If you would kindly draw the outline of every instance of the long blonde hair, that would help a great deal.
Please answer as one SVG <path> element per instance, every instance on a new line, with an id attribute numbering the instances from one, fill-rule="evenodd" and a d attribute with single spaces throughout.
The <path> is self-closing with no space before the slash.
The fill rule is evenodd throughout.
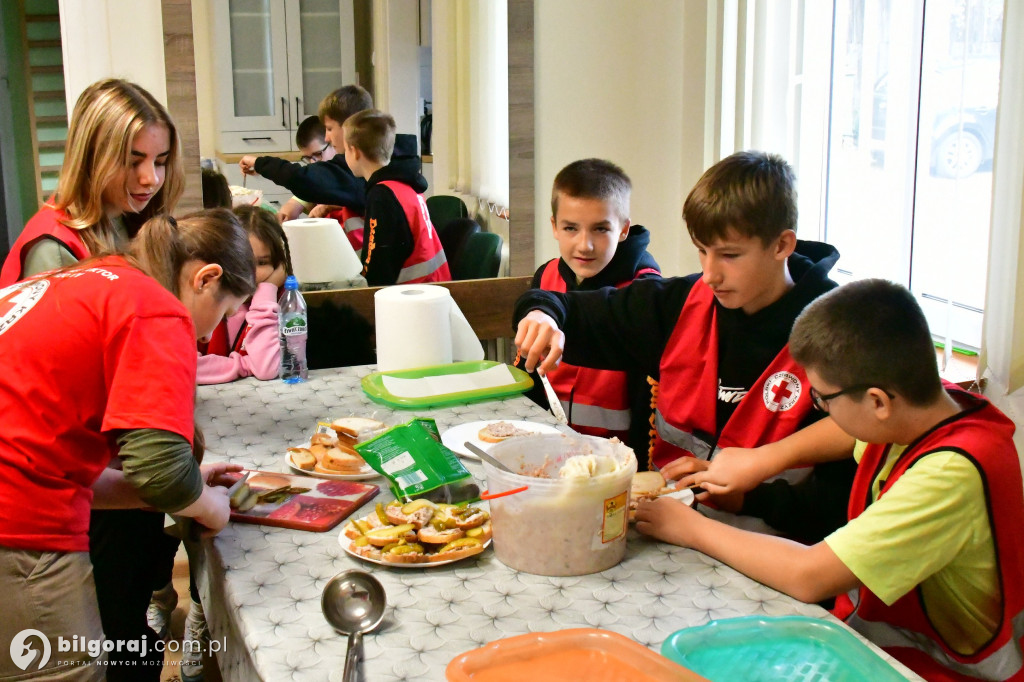
<path id="1" fill-rule="evenodd" d="M 255 262 L 247 231 L 243 228 L 238 219 L 229 209 L 218 208 L 195 212 L 176 221 L 168 215 L 162 214 L 151 219 L 142 226 L 129 248 L 129 256 L 141 270 L 158 281 L 163 287 L 179 297 L 181 270 L 190 261 L 221 265 L 223 271 L 219 281 L 220 294 L 248 297 L 255 291 Z"/>
<path id="2" fill-rule="evenodd" d="M 157 124 L 168 128 L 170 147 L 163 186 L 140 213 L 123 216 L 130 237 L 144 222 L 155 215 L 172 212 L 184 189 L 184 180 L 179 138 L 174 124 L 165 108 L 148 92 L 138 85 L 119 79 L 106 79 L 93 84 L 84 90 L 76 102 L 69 127 L 65 156 L 54 197 L 54 206 L 68 214 L 67 226 L 78 231 L 92 255 L 116 250 L 115 229 L 104 209 L 103 193 L 116 177 L 132 165 L 132 144 L 137 134 L 148 125 Z"/>

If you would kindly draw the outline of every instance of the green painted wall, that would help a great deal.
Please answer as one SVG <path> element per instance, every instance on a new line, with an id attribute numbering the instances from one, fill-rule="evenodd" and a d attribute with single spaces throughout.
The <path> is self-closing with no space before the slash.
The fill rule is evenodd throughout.
<path id="1" fill-rule="evenodd" d="M 24 223 L 38 210 L 38 199 L 36 192 L 31 134 L 28 107 L 26 79 L 26 57 L 22 37 L 19 32 L 20 24 L 18 2 L 0 2 L 0 10 L 3 14 L 3 25 L 2 46 L 7 56 L 9 69 L 9 88 L 12 110 L 12 126 L 14 134 L 14 156 L 17 167 L 17 176 L 4 179 L 21 197 L 21 210 Z"/>

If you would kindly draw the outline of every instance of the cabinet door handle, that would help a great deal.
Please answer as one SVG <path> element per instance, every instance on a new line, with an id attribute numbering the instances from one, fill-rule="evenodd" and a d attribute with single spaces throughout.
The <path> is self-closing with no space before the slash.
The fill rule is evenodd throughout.
<path id="1" fill-rule="evenodd" d="M 295 98 L 295 107 L 296 105 L 295 115 L 296 127 L 301 121 L 301 117 L 300 108 L 301 100 L 297 95 Z"/>
<path id="2" fill-rule="evenodd" d="M 271 142 L 273 138 L 268 136 L 266 137 L 244 137 L 240 138 L 245 142 L 264 141 Z"/>
<path id="3" fill-rule="evenodd" d="M 286 98 L 282 96 L 281 98 L 282 108 L 282 127 L 287 129 L 286 117 L 287 111 L 287 107 Z"/>

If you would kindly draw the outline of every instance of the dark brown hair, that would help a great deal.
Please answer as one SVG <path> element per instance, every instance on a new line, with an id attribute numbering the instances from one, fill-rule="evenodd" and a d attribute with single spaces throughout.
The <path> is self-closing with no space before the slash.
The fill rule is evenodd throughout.
<path id="1" fill-rule="evenodd" d="M 347 85 L 336 90 L 324 97 L 319 106 L 318 112 L 320 120 L 324 122 L 325 116 L 330 118 L 340 125 L 344 123 L 349 117 L 356 113 L 373 107 L 372 97 L 365 89 L 357 85 Z"/>
<path id="2" fill-rule="evenodd" d="M 901 285 L 882 279 L 868 279 L 849 283 L 822 296 L 809 305 L 795 321 L 789 341 L 790 353 L 797 362 L 819 374 L 829 383 L 841 388 L 863 384 L 897 393 L 914 406 L 930 405 L 942 392 L 934 345 L 925 316 L 912 293 Z"/>
<path id="3" fill-rule="evenodd" d="M 296 130 L 295 144 L 301 149 L 315 140 L 324 141 L 326 135 L 325 126 L 318 116 L 309 116 L 302 121 Z"/>
<path id="4" fill-rule="evenodd" d="M 369 160 L 386 165 L 390 162 L 394 146 L 396 131 L 395 119 L 389 114 L 374 109 L 370 109 L 355 114 L 348 118 L 343 126 L 345 142 L 366 155 Z"/>
<path id="5" fill-rule="evenodd" d="M 620 217 L 624 222 L 629 217 L 631 185 L 630 179 L 620 167 L 606 160 L 591 158 L 573 162 L 564 167 L 555 177 L 552 190 L 551 201 L 552 216 L 557 218 L 559 194 L 576 198 L 597 199 L 611 203 Z"/>
<path id="6" fill-rule="evenodd" d="M 786 230 L 797 230 L 797 205 L 794 173 L 788 163 L 778 155 L 755 151 L 746 151 L 733 154 L 718 162 L 705 172 L 686 198 L 683 209 L 683 216 L 691 238 L 707 246 L 725 238 L 731 229 L 743 236 L 759 238 L 766 248 Z"/>
<path id="7" fill-rule="evenodd" d="M 202 168 L 201 173 L 203 204 L 204 208 L 232 208 L 232 195 L 226 177 L 218 171 L 208 168 Z"/>
<path id="8" fill-rule="evenodd" d="M 290 249 L 286 235 L 275 215 L 261 208 L 248 205 L 244 205 L 234 208 L 233 210 L 243 228 L 266 245 L 270 253 L 271 263 L 275 269 L 283 263 L 287 275 L 292 275 L 293 271 L 290 256 Z"/>
<path id="9" fill-rule="evenodd" d="M 141 269 L 178 297 L 182 267 L 192 260 L 221 265 L 223 272 L 219 280 L 219 292 L 246 298 L 255 291 L 255 263 L 247 233 L 230 210 L 218 208 L 200 211 L 186 216 L 176 221 L 168 215 L 157 216 L 144 224 L 130 246 L 130 254 Z"/>

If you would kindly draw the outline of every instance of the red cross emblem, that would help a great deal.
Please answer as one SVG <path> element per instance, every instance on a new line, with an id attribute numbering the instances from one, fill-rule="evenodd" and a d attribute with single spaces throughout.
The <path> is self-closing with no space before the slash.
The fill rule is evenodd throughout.
<path id="1" fill-rule="evenodd" d="M 773 402 L 780 403 L 792 395 L 792 391 L 788 390 L 789 381 L 783 380 L 778 384 L 773 386 L 771 390 L 773 397 Z"/>

